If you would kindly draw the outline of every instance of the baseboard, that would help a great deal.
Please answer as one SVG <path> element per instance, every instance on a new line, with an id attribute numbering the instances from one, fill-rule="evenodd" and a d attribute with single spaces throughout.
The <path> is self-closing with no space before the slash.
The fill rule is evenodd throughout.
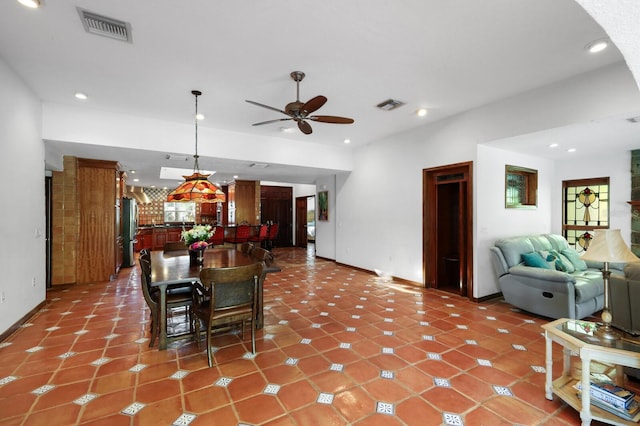
<path id="1" fill-rule="evenodd" d="M 44 300 L 21 318 L 4 332 L 0 336 L 0 343 L 6 339 L 16 331 L 24 324 L 38 311 L 46 304 L 46 300 Z"/>
<path id="2" fill-rule="evenodd" d="M 475 302 L 480 303 L 500 298 L 504 297 L 503 296 L 502 292 L 497 292 L 499 293 L 496 293 L 478 298 L 474 298 L 470 299 Z"/>

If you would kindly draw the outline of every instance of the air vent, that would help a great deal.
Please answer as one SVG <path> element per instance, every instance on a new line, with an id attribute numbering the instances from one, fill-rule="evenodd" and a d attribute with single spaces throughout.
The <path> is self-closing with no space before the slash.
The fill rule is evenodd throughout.
<path id="1" fill-rule="evenodd" d="M 253 163 L 248 167 L 257 168 L 267 168 L 268 166 L 268 164 L 264 163 Z"/>
<path id="2" fill-rule="evenodd" d="M 77 9 L 81 18 L 85 31 L 89 33 L 103 36 L 122 41 L 132 43 L 131 32 L 131 28 L 130 24 L 125 22 L 102 16 L 77 7 Z"/>
<path id="3" fill-rule="evenodd" d="M 377 108 L 379 108 L 383 110 L 388 111 L 395 109 L 403 105 L 404 105 L 404 103 L 400 101 L 392 99 L 389 99 L 377 105 Z"/>
<path id="4" fill-rule="evenodd" d="M 188 159 L 188 157 L 187 156 L 179 155 L 168 154 L 164 157 L 168 160 L 177 161 L 187 161 Z"/>

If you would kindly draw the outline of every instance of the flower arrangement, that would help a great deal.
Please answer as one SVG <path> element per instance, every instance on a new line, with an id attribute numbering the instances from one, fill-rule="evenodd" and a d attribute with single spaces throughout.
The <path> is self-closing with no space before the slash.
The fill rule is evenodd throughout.
<path id="1" fill-rule="evenodd" d="M 206 249 L 208 247 L 208 243 L 205 241 L 197 241 L 189 245 L 189 249 L 194 251 Z"/>
<path id="2" fill-rule="evenodd" d="M 189 230 L 183 230 L 181 233 L 181 239 L 188 245 L 190 249 L 195 250 L 205 248 L 208 244 L 205 242 L 214 235 L 215 229 L 210 225 L 195 225 Z M 194 244 L 201 243 L 198 248 L 194 248 Z"/>

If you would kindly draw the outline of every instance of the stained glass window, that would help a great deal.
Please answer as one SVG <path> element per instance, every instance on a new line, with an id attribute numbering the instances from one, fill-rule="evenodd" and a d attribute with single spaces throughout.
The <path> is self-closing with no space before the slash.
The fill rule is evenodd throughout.
<path id="1" fill-rule="evenodd" d="M 609 229 L 609 178 L 596 178 L 580 180 L 563 181 L 563 233 L 568 242 L 579 252 L 587 250 L 595 229 Z"/>

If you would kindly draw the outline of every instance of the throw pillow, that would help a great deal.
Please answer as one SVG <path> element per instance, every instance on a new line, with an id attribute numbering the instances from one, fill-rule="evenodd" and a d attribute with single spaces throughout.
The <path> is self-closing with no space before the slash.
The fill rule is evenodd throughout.
<path id="1" fill-rule="evenodd" d="M 581 259 L 580 255 L 573 249 L 566 249 L 561 252 L 562 256 L 563 255 L 572 263 L 576 271 L 584 271 L 587 269 L 587 265 L 585 261 Z"/>
<path id="2" fill-rule="evenodd" d="M 547 269 L 551 269 L 548 263 L 542 256 L 542 255 L 536 252 L 531 252 L 533 253 L 522 254 L 522 258 L 526 266 L 537 267 Z"/>
<path id="3" fill-rule="evenodd" d="M 560 271 L 569 273 L 573 273 L 576 269 L 572 262 L 568 258 L 562 254 L 557 252 L 556 250 L 551 250 L 550 253 L 556 257 L 555 268 Z"/>
<path id="4" fill-rule="evenodd" d="M 542 251 L 537 251 L 548 264 L 549 269 L 557 269 L 556 266 L 557 256 L 551 253 L 551 251 L 545 250 L 540 250 Z"/>

